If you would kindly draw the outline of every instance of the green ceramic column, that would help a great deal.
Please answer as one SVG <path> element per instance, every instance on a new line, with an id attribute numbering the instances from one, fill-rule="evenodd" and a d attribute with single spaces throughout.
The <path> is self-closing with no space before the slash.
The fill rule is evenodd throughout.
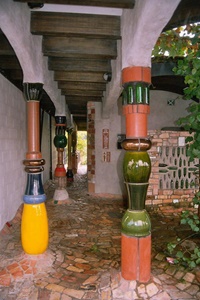
<path id="1" fill-rule="evenodd" d="M 122 143 L 122 148 L 126 150 L 123 163 L 123 174 L 128 196 L 128 207 L 122 219 L 122 269 L 122 275 L 124 279 L 131 280 L 137 280 L 141 282 L 147 282 L 150 278 L 151 243 L 151 224 L 149 216 L 145 208 L 145 204 L 149 179 L 151 171 L 151 162 L 147 151 L 151 148 L 151 142 L 148 138 L 147 133 L 147 117 L 149 113 L 149 97 L 150 73 L 150 69 L 143 67 L 132 67 L 123 69 L 122 78 L 123 76 L 123 113 L 126 119 L 126 138 Z"/>
<path id="2" fill-rule="evenodd" d="M 148 153 L 145 151 L 134 151 L 135 146 L 131 152 L 130 150 L 125 153 L 123 165 L 123 173 L 128 196 L 128 208 L 123 218 L 122 223 L 122 232 L 128 235 L 133 236 L 146 236 L 150 234 L 151 229 L 151 225 L 150 220 L 148 214 L 145 209 L 145 203 L 147 192 L 148 186 L 148 182 L 151 170 L 151 162 Z M 126 150 L 126 147 L 128 142 L 127 140 L 122 143 L 122 147 Z M 150 147 L 150 141 L 146 140 L 146 145 Z M 135 141 L 139 144 L 138 140 L 132 140 L 133 147 Z M 142 144 L 144 145 L 145 141 L 141 140 Z"/>

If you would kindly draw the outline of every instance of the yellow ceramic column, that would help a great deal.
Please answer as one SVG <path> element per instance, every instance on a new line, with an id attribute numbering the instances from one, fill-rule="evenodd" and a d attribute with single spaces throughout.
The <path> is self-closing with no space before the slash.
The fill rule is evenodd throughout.
<path id="1" fill-rule="evenodd" d="M 40 148 L 40 101 L 44 84 L 38 83 L 24 83 L 24 94 L 27 101 L 27 131 L 28 147 L 25 161 L 24 159 L 25 170 L 27 173 L 27 184 L 24 197 L 23 196 L 24 206 L 22 215 L 21 232 L 22 247 L 27 254 L 37 255 L 43 253 L 47 249 L 48 243 L 48 222 L 46 208 L 45 204 L 46 196 L 44 193 L 41 175 L 44 169 L 45 162 L 41 155 Z"/>

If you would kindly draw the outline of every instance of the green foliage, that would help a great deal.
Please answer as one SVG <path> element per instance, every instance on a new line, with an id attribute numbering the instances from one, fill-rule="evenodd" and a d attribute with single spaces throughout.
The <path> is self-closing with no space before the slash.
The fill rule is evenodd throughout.
<path id="1" fill-rule="evenodd" d="M 85 131 L 78 131 L 77 136 L 77 150 L 80 154 L 80 160 L 82 165 L 88 164 L 87 163 L 87 132 Z"/>
<path id="2" fill-rule="evenodd" d="M 173 70 L 176 75 L 184 76 L 184 81 L 187 86 L 184 90 L 184 93 L 185 99 L 200 99 L 200 92 L 199 88 L 200 84 L 199 82 L 200 74 L 200 49 L 197 53 L 192 53 L 183 59 L 182 60 L 178 60 L 177 65 Z M 195 57 L 191 55 L 196 55 Z"/>
<path id="3" fill-rule="evenodd" d="M 199 49 L 199 37 L 200 25 L 196 23 L 194 24 L 190 24 L 169 30 L 161 33 L 160 37 L 159 37 L 155 46 L 152 52 L 152 57 L 154 57 L 158 59 L 159 57 L 163 58 L 163 56 L 173 57 L 196 57 L 200 55 L 196 55 Z M 186 67 L 184 64 L 184 68 Z"/>
<path id="4" fill-rule="evenodd" d="M 174 243 L 171 242 L 167 244 L 167 249 L 169 254 L 173 256 L 174 256 L 173 263 L 173 264 L 177 264 L 182 265 L 187 268 L 192 269 L 199 265 L 200 265 L 200 248 L 196 246 L 192 251 L 185 247 L 184 247 L 182 243 L 184 241 L 179 239 L 181 238 L 177 238 L 177 243 L 174 242 Z M 179 247 L 180 250 L 175 250 Z"/>
<path id="5" fill-rule="evenodd" d="M 195 195 L 195 197 L 193 199 L 193 203 L 196 205 L 200 205 L 200 191 L 198 191 Z"/>
<path id="6" fill-rule="evenodd" d="M 169 57 L 183 57 L 177 61 L 177 66 L 173 70 L 176 75 L 183 76 L 186 86 L 184 90 L 184 98 L 189 100 L 190 99 L 194 99 L 196 102 L 191 103 L 188 107 L 188 115 L 182 118 L 177 121 L 177 125 L 182 126 L 183 128 L 191 133 L 191 136 L 186 139 L 187 147 L 187 154 L 191 163 L 195 158 L 200 159 L 200 24 L 196 23 L 195 24 L 191 24 L 170 30 L 162 33 L 158 40 L 156 45 L 153 50 L 152 55 L 153 57 L 157 57 L 166 55 Z"/>
<path id="7" fill-rule="evenodd" d="M 189 25 L 164 32 L 160 36 L 154 49 L 151 56 L 159 58 L 165 56 L 174 58 L 177 57 L 183 57 L 177 61 L 177 66 L 172 70 L 176 75 L 183 76 L 186 87 L 184 90 L 184 98 L 188 100 L 192 99 L 196 101 L 189 105 L 187 110 L 189 114 L 185 117 L 181 118 L 177 121 L 177 125 L 181 126 L 192 135 L 186 138 L 187 148 L 187 153 L 189 160 L 200 159 L 200 24 L 189 24 Z M 181 264 L 190 268 L 193 268 L 200 264 L 200 248 L 196 246 L 192 252 L 182 246 L 182 242 L 178 238 L 177 243 L 168 243 L 167 248 L 169 254 L 175 257 L 173 262 L 176 264 Z M 187 225 L 191 228 L 193 235 L 200 232 L 200 221 L 198 215 L 192 214 L 188 211 L 183 211 L 181 218 L 181 224 Z M 197 204 L 200 205 L 200 192 L 197 192 L 193 199 L 193 204 Z M 178 247 L 179 248 L 175 254 L 175 252 Z"/>
<path id="8" fill-rule="evenodd" d="M 182 211 L 181 220 L 181 224 L 188 224 L 190 226 L 191 230 L 197 233 L 200 232 L 200 226 L 199 228 L 200 221 L 198 216 L 194 214 L 192 214 L 188 211 L 184 211 L 183 213 Z"/>
<path id="9" fill-rule="evenodd" d="M 177 246 L 177 243 L 175 243 L 169 242 L 167 245 L 167 249 L 169 254 L 172 255 L 174 251 Z M 181 241 L 179 240 L 181 239 L 177 238 L 177 242 Z"/>
<path id="10" fill-rule="evenodd" d="M 98 245 L 97 244 L 93 244 L 90 249 L 90 251 L 94 253 L 98 253 L 100 251 Z"/>
<path id="11" fill-rule="evenodd" d="M 188 155 L 190 161 L 192 161 L 196 158 L 200 159 L 200 104 L 195 102 L 193 103 L 192 103 L 188 106 L 187 111 L 190 113 L 185 117 L 181 118 L 177 121 L 177 125 L 182 126 L 185 130 L 189 131 L 192 135 L 186 138 L 187 148 L 187 157 Z"/>

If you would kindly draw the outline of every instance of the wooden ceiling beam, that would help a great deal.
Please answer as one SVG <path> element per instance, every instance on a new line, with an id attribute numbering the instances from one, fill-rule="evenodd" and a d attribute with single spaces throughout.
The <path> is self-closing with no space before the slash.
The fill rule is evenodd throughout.
<path id="1" fill-rule="evenodd" d="M 101 83 L 81 82 L 72 82 L 58 81 L 58 87 L 59 89 L 72 90 L 77 89 L 75 90 L 90 91 L 96 90 L 99 91 L 104 91 L 106 88 L 106 83 Z"/>
<path id="2" fill-rule="evenodd" d="M 48 65 L 50 70 L 54 70 L 73 71 L 78 71 L 78 73 L 81 69 L 83 71 L 96 72 L 111 72 L 111 64 L 110 60 L 102 59 L 95 59 L 87 58 L 83 59 L 79 58 L 73 58 L 49 57 L 48 61 Z"/>
<path id="3" fill-rule="evenodd" d="M 117 44 L 115 40 L 99 39 L 78 38 L 70 37 L 55 37 L 45 36 L 43 39 L 43 51 L 44 55 L 58 57 L 80 57 L 108 59 L 115 59 L 117 56 Z"/>
<path id="4" fill-rule="evenodd" d="M 70 97 L 66 96 L 66 102 L 68 105 L 72 104 L 70 105 L 74 104 L 72 105 L 79 107 L 77 106 L 82 106 L 86 107 L 87 105 L 88 100 L 83 99 L 85 100 L 83 100 L 80 96 L 79 99 L 77 96 L 78 100 L 69 100 L 69 98 Z"/>
<path id="5" fill-rule="evenodd" d="M 47 12 L 31 12 L 31 33 L 39 35 L 63 36 L 86 37 L 100 38 L 115 39 L 120 39 L 120 16 L 98 15 L 87 14 L 75 13 L 69 13 Z"/>
<path id="6" fill-rule="evenodd" d="M 83 96 L 83 95 L 87 97 L 102 97 L 103 95 L 103 91 L 87 90 L 77 90 L 79 89 L 72 90 L 66 89 L 62 89 L 61 92 L 62 95 L 69 96 Z"/>
<path id="7" fill-rule="evenodd" d="M 68 81 L 75 82 L 73 81 L 84 82 L 105 83 L 105 81 L 103 77 L 103 73 L 82 72 L 75 72 L 59 71 L 55 71 L 54 74 L 54 79 L 57 81 Z"/>
<path id="8" fill-rule="evenodd" d="M 75 113 L 80 113 L 80 111 L 83 115 L 84 114 L 86 113 L 85 108 L 87 108 L 87 103 L 79 103 L 79 105 L 72 103 L 74 102 L 68 103 L 67 101 L 68 107 L 70 107 L 74 110 L 75 108 Z"/>
<path id="9" fill-rule="evenodd" d="M 1 69 L 12 70 L 20 70 L 21 68 L 20 64 L 16 56 L 8 55 L 0 55 L 0 63 Z"/>
<path id="10" fill-rule="evenodd" d="M 23 79 L 23 73 L 22 69 L 15 69 L 17 70 L 12 70 L 12 78 L 13 80 L 22 81 Z"/>
<path id="11" fill-rule="evenodd" d="M 200 17 L 200 6 L 198 2 L 194 0 L 181 0 L 179 4 L 173 14 L 170 20 L 163 30 L 164 31 L 177 27 L 184 24 L 189 24 L 197 22 L 199 22 Z"/>
<path id="12" fill-rule="evenodd" d="M 77 113 L 73 114 L 73 117 L 83 117 L 83 118 L 87 117 L 87 114 L 80 114 Z"/>
<path id="13" fill-rule="evenodd" d="M 75 103 L 80 105 L 82 103 L 87 103 L 89 101 L 102 102 L 102 98 L 100 97 L 90 97 L 86 96 L 82 95 L 84 96 L 66 96 L 65 99 L 67 103 Z"/>
<path id="14" fill-rule="evenodd" d="M 70 104 L 69 106 L 68 104 L 68 107 L 70 111 L 72 114 L 75 113 L 85 115 L 85 113 L 87 110 L 87 105 L 83 107 L 78 106 L 80 107 L 78 107 Z"/>
<path id="15" fill-rule="evenodd" d="M 95 6 L 99 7 L 99 6 L 103 7 L 120 8 L 133 8 L 135 3 L 135 0 L 92 0 L 81 0 L 81 3 L 80 0 L 30 0 L 15 0 L 13 1 L 20 2 L 27 2 L 36 3 L 57 4 L 68 5 Z"/>
<path id="16" fill-rule="evenodd" d="M 15 53 L 9 42 L 5 36 L 4 34 L 0 34 L 0 55 L 10 55 L 15 56 Z"/>

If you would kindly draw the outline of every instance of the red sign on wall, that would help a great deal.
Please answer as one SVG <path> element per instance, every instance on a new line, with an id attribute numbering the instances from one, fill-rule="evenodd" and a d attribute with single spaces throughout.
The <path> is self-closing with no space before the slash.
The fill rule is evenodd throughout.
<path id="1" fill-rule="evenodd" d="M 103 129 L 102 132 L 102 136 L 103 146 L 102 144 L 103 149 L 109 149 L 109 129 Z"/>

